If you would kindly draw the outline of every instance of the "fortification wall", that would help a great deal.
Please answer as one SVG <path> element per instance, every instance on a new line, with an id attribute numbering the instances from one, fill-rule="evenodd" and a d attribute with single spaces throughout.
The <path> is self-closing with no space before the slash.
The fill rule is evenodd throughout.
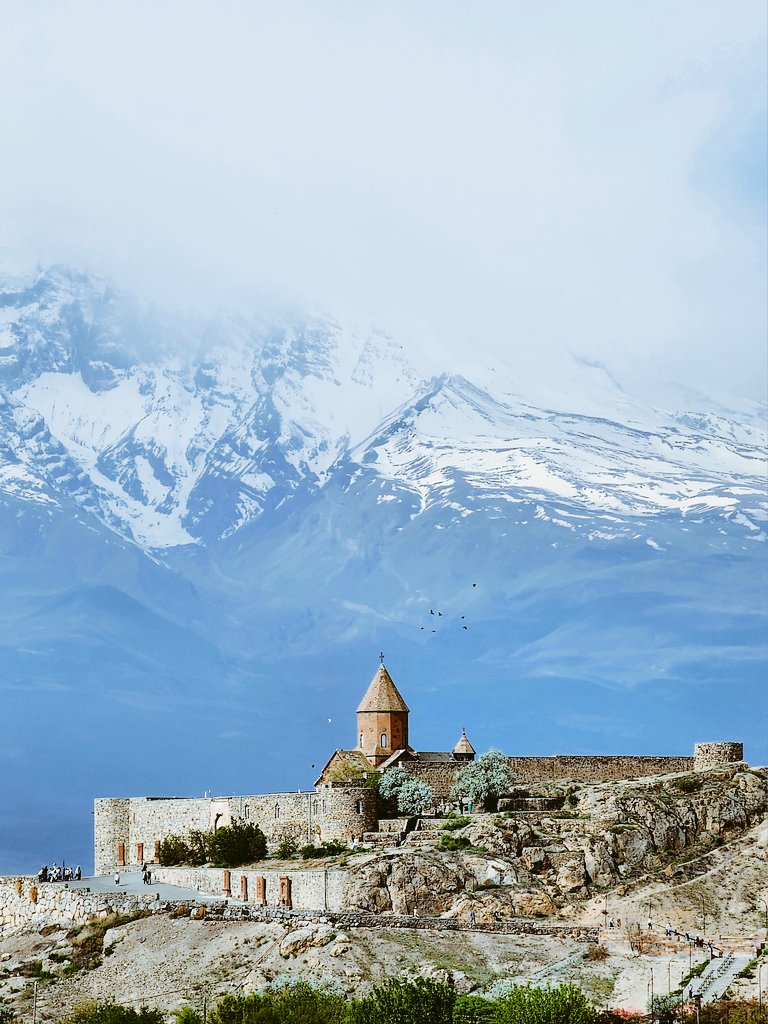
<path id="1" fill-rule="evenodd" d="M 229 893 L 235 898 L 245 897 L 245 901 L 252 903 L 257 901 L 257 879 L 264 878 L 266 905 L 272 907 L 279 905 L 281 890 L 281 879 L 290 878 L 292 909 L 302 911 L 343 911 L 348 875 L 343 869 L 295 868 L 282 869 L 260 867 L 231 869 L 230 873 L 219 868 L 197 867 L 158 867 L 153 870 L 154 880 L 221 897 L 228 895 L 224 885 L 229 881 Z M 244 888 L 241 880 L 247 880 Z"/>
<path id="2" fill-rule="evenodd" d="M 691 771 L 694 766 L 694 758 L 689 756 L 581 756 L 558 755 L 554 756 L 509 757 L 508 761 L 518 783 L 532 784 L 550 781 L 601 782 L 618 781 L 663 774 Z M 462 766 L 459 762 L 421 763 L 417 761 L 402 761 L 403 766 L 408 773 L 433 787 L 437 804 L 448 803 L 453 779 Z M 714 744 L 709 746 L 740 746 L 734 745 Z M 724 757 L 724 751 L 719 751 L 717 756 Z"/>
<path id="3" fill-rule="evenodd" d="M 602 782 L 619 781 L 657 775 L 691 771 L 693 767 L 693 758 L 689 756 L 645 756 L 629 755 L 607 756 L 584 756 L 557 755 L 549 757 L 508 757 L 509 763 L 518 781 L 522 783 L 534 783 L 555 780 L 571 780 L 577 782 Z"/>
<path id="4" fill-rule="evenodd" d="M 283 838 L 290 838 L 300 844 L 337 840 L 348 842 L 368 831 L 376 830 L 377 801 L 375 791 L 361 786 L 345 785 L 340 787 L 326 786 L 312 791 L 209 798 L 133 798 L 96 800 L 94 807 L 94 860 L 96 874 L 108 873 L 119 867 L 137 867 L 143 862 L 156 863 L 157 844 L 170 835 L 188 836 L 192 831 L 208 831 L 231 823 L 234 818 L 257 824 L 265 834 L 269 848 L 275 848 Z"/>

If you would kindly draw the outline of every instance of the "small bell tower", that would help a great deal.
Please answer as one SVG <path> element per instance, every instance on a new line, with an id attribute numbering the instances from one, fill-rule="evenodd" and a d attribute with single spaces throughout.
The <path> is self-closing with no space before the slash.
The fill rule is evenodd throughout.
<path id="1" fill-rule="evenodd" d="M 357 747 L 376 767 L 398 750 L 408 749 L 408 721 L 409 709 L 396 687 L 384 664 L 384 655 L 380 654 L 381 664 L 357 710 Z"/>

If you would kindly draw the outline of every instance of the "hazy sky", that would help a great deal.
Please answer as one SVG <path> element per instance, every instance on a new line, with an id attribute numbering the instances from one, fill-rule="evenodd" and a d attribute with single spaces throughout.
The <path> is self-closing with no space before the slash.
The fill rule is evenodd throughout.
<path id="1" fill-rule="evenodd" d="M 586 0 L 574 2 L 428 2 L 200 0 L 0 1 L 0 260 L 6 269 L 59 259 L 106 275 L 149 298 L 205 309 L 249 289 L 265 289 L 406 332 L 440 336 L 453 351 L 510 351 L 522 359 L 564 345 L 628 374 L 684 378 L 763 398 L 766 367 L 766 20 L 764 0 Z"/>

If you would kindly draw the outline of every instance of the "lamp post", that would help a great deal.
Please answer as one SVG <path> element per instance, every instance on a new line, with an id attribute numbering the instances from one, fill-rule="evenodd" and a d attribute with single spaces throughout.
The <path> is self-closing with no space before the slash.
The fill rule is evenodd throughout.
<path id="1" fill-rule="evenodd" d="M 654 981 L 653 970 L 651 967 L 650 972 L 650 977 L 648 986 L 649 996 L 649 1007 L 651 1024 L 653 1023 L 655 1017 L 654 1010 Z"/>
<path id="2" fill-rule="evenodd" d="M 607 930 L 608 905 L 608 899 L 606 896 L 604 903 L 603 915 L 604 917 L 604 930 Z"/>
<path id="3" fill-rule="evenodd" d="M 758 1005 L 761 1017 L 762 1015 L 762 978 L 761 980 L 762 971 L 766 963 L 762 962 L 758 964 Z"/>
<path id="4" fill-rule="evenodd" d="M 706 935 L 706 913 L 705 900 L 703 896 L 701 897 L 702 917 L 702 932 Z"/>

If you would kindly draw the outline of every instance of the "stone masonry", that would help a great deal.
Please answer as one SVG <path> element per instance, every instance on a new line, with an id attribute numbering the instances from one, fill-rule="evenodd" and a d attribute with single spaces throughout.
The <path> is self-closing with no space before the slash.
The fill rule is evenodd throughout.
<path id="1" fill-rule="evenodd" d="M 160 841 L 171 835 L 187 836 L 193 831 L 213 831 L 237 819 L 258 824 L 272 849 L 287 838 L 301 845 L 337 840 L 348 843 L 378 830 L 378 798 L 376 790 L 365 784 L 367 775 L 380 773 L 397 764 L 433 788 L 438 806 L 449 804 L 454 777 L 464 764 L 474 759 L 474 751 L 464 733 L 453 751 L 421 753 L 408 744 L 408 708 L 382 662 L 356 713 L 356 737 L 360 745 L 352 750 L 334 752 L 312 790 L 240 796 L 189 798 L 161 798 L 145 797 L 96 799 L 94 814 L 94 862 L 97 875 L 146 862 L 156 863 Z M 517 783 L 524 785 L 550 781 L 607 782 L 718 767 L 743 760 L 743 746 L 739 742 L 697 743 L 694 756 L 513 756 L 508 759 Z"/>

